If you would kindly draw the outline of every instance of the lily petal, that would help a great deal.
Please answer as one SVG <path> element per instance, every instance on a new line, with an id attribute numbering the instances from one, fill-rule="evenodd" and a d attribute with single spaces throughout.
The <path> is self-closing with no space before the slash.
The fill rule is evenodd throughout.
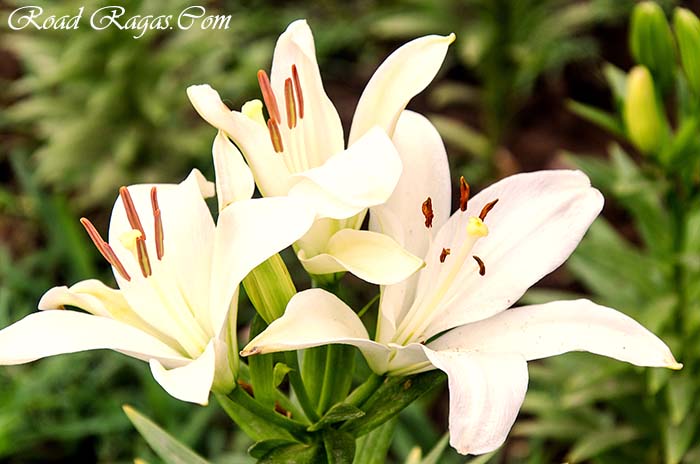
<path id="1" fill-rule="evenodd" d="M 225 323 L 230 303 L 241 281 L 250 271 L 270 257 L 289 246 L 306 233 L 313 223 L 315 212 L 304 203 L 296 199 L 285 197 L 271 197 L 258 199 L 244 200 L 231 204 L 220 213 L 216 230 L 211 288 L 211 317 L 214 333 L 218 334 Z"/>
<path id="2" fill-rule="evenodd" d="M 449 421 L 450 443 L 460 454 L 483 454 L 495 450 L 503 444 L 516 418 L 525 396 L 528 382 L 527 362 L 518 354 L 489 354 L 474 352 L 439 352 L 425 348 L 425 353 L 435 366 L 447 373 L 449 390 Z"/>
<path id="3" fill-rule="evenodd" d="M 170 369 L 166 369 L 156 358 L 149 361 L 152 374 L 157 382 L 172 396 L 183 401 L 207 405 L 210 391 L 214 380 L 215 368 L 215 356 L 214 341 L 211 341 L 205 350 L 198 358 L 183 366 Z"/>
<path id="4" fill-rule="evenodd" d="M 322 166 L 304 172 L 293 176 L 300 181 L 290 191 L 289 195 L 300 198 L 314 206 L 320 217 L 328 217 L 336 219 L 344 219 L 354 216 L 369 207 L 384 203 L 390 196 L 398 183 L 402 169 L 400 157 L 392 142 L 383 130 L 374 128 L 346 150 L 333 156 Z"/>
<path id="5" fill-rule="evenodd" d="M 250 199 L 253 195 L 255 184 L 252 173 L 243 158 L 239 150 L 231 143 L 226 135 L 223 131 L 218 131 L 212 147 L 216 179 L 216 188 L 219 211 L 223 210 L 228 204 L 241 200 Z"/>
<path id="6" fill-rule="evenodd" d="M 357 346 L 363 353 L 374 371 L 381 373 L 386 371 L 390 352 L 389 348 L 371 341 L 363 324 L 352 309 L 334 295 L 322 289 L 310 289 L 296 294 L 290 301 L 282 317 L 274 321 L 260 334 L 248 343 L 241 352 L 243 356 L 301 349 L 336 343 Z"/>
<path id="7" fill-rule="evenodd" d="M 45 357 L 96 349 L 112 349 L 142 360 L 154 358 L 171 365 L 181 365 L 189 361 L 177 351 L 150 335 L 126 324 L 112 319 L 68 310 L 48 310 L 31 314 L 0 331 L 0 365 L 11 365 L 27 363 Z"/>
<path id="8" fill-rule="evenodd" d="M 603 196 L 591 186 L 588 177 L 579 171 L 553 170 L 514 175 L 494 184 L 471 199 L 466 212 L 457 211 L 439 231 L 426 257 L 426 267 L 421 275 L 417 295 L 424 295 L 434 284 L 440 272 L 450 262 L 440 263 L 439 258 L 443 247 L 458 251 L 466 236 L 465 229 L 470 216 L 478 216 L 485 204 L 499 198 L 498 203 L 485 219 L 490 234 L 477 242 L 470 254 L 479 256 L 485 264 L 487 274 L 480 276 L 475 262 L 463 267 L 445 297 L 426 333 L 428 337 L 448 329 L 489 317 L 509 307 L 516 302 L 529 287 L 561 265 L 575 248 L 592 222 L 602 209 Z"/>
<path id="9" fill-rule="evenodd" d="M 251 169 L 261 193 L 266 196 L 285 195 L 290 187 L 289 178 L 289 172 L 282 158 L 275 153 L 269 135 L 268 129 L 254 120 L 239 112 L 230 110 L 222 101 L 219 93 L 207 84 L 190 86 L 186 91 L 192 104 L 201 117 L 214 127 L 225 132 L 239 146 Z"/>
<path id="10" fill-rule="evenodd" d="M 403 166 L 403 171 L 395 190 L 385 204 L 371 209 L 370 214 L 370 230 L 381 232 L 390 236 L 416 256 L 425 256 L 429 246 L 431 230 L 425 227 L 421 206 L 427 198 L 431 198 L 434 215 L 432 230 L 438 230 L 449 219 L 451 202 L 450 174 L 446 151 L 440 135 L 428 119 L 417 113 L 406 110 L 401 113 L 392 141 L 398 150 Z M 377 339 L 381 342 L 386 342 L 393 336 L 396 322 L 407 310 L 415 295 L 418 275 L 414 275 L 402 283 L 382 289 L 381 316 Z"/>
<path id="11" fill-rule="evenodd" d="M 320 166 L 330 157 L 344 150 L 344 140 L 342 124 L 337 111 L 325 92 L 316 58 L 313 35 L 305 20 L 298 20 L 291 23 L 277 41 L 274 53 L 271 72 L 271 85 L 280 104 L 286 101 L 284 88 L 286 79 L 292 78 L 292 65 L 296 67 L 303 99 L 304 115 L 299 121 L 300 129 L 304 131 L 305 154 L 309 160 L 310 167 Z"/>
<path id="12" fill-rule="evenodd" d="M 455 40 L 455 34 L 447 36 L 430 35 L 410 41 L 392 53 L 377 69 L 362 93 L 355 112 L 349 139 L 350 144 L 364 135 L 372 126 L 379 125 L 392 137 L 399 116 L 411 99 L 426 88 L 434 78 L 443 62 L 449 45 Z"/>
<path id="13" fill-rule="evenodd" d="M 423 260 L 409 253 L 394 240 L 386 235 L 375 232 L 351 229 L 342 229 L 334 234 L 328 242 L 326 252 L 312 257 L 307 257 L 302 249 L 297 255 L 307 271 L 312 274 L 328 274 L 338 272 L 348 271 L 368 282 L 383 285 L 391 285 L 402 281 L 414 273 L 423 266 Z"/>
<path id="14" fill-rule="evenodd" d="M 628 362 L 638 366 L 667 367 L 674 369 L 682 367 L 674 358 L 668 346 L 655 335 L 633 319 L 616 310 L 595 304 L 588 300 L 583 299 L 572 301 L 559 301 L 510 309 L 487 319 L 456 328 L 430 344 L 430 348 L 436 350 L 475 350 L 486 353 L 518 353 L 529 361 L 573 351 L 586 351 Z"/>

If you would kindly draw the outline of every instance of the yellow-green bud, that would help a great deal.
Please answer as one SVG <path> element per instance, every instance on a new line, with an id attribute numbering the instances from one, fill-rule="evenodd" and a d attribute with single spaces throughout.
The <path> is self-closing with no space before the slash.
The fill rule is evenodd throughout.
<path id="1" fill-rule="evenodd" d="M 683 8 L 676 8 L 674 14 L 673 22 L 680 53 L 681 63 L 690 87 L 696 94 L 700 95 L 700 20 L 690 10 Z"/>
<path id="2" fill-rule="evenodd" d="M 627 80 L 627 93 L 623 110 L 623 116 L 628 136 L 631 142 L 643 153 L 651 153 L 656 152 L 661 148 L 666 136 L 667 126 L 664 114 L 655 91 L 653 79 L 648 69 L 642 66 L 636 66 L 629 72 Z"/>
<path id="3" fill-rule="evenodd" d="M 637 63 L 647 67 L 651 72 L 661 89 L 666 91 L 673 82 L 673 74 L 675 67 L 675 52 L 672 33 L 665 15 L 660 6 L 651 1 L 646 1 L 636 5 L 633 11 L 630 29 L 630 46 L 633 56 Z"/>

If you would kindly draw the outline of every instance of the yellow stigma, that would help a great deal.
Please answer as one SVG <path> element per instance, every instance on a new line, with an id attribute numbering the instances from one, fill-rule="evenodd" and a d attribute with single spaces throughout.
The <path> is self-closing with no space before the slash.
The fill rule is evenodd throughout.
<path id="1" fill-rule="evenodd" d="M 254 99 L 247 102 L 242 106 L 241 111 L 244 115 L 263 126 L 266 126 L 262 111 L 263 107 L 262 101 L 258 99 Z"/>
<path id="2" fill-rule="evenodd" d="M 136 255 L 137 251 L 137 247 L 136 243 L 137 239 L 142 236 L 141 232 L 135 229 L 131 229 L 121 234 L 119 237 L 121 244 L 135 255 Z"/>
<path id="3" fill-rule="evenodd" d="M 476 217 L 470 217 L 466 230 L 468 235 L 476 237 L 483 237 L 487 236 L 489 232 L 488 228 L 485 224 L 480 218 Z"/>

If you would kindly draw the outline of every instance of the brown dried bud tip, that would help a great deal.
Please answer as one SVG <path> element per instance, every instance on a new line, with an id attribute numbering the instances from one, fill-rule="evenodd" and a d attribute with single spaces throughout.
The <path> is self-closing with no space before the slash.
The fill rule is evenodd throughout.
<path id="1" fill-rule="evenodd" d="M 434 216 L 432 205 L 432 201 L 429 196 L 422 204 L 422 212 L 425 218 L 425 228 L 432 228 L 432 223 Z"/>
<path id="2" fill-rule="evenodd" d="M 443 248 L 439 258 L 440 262 L 443 263 L 448 255 L 450 255 L 451 251 L 449 248 Z"/>
<path id="3" fill-rule="evenodd" d="M 484 206 L 481 211 L 479 217 L 482 221 L 486 218 L 487 214 L 492 210 L 494 206 L 498 203 L 499 199 L 495 199 Z"/>
<path id="4" fill-rule="evenodd" d="M 483 261 L 477 256 L 472 256 L 473 258 L 477 263 L 479 267 L 479 274 L 482 276 L 484 276 L 486 271 L 485 265 Z"/>
<path id="5" fill-rule="evenodd" d="M 459 207 L 462 212 L 466 211 L 468 202 L 470 195 L 470 188 L 468 184 L 462 175 L 460 178 L 460 200 Z"/>

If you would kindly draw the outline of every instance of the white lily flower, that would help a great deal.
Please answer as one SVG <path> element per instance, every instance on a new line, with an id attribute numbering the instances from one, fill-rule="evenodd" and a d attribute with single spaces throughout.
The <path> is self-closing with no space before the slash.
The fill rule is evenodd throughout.
<path id="1" fill-rule="evenodd" d="M 355 312 L 335 296 L 318 288 L 299 293 L 291 300 L 283 317 L 273 323 L 242 350 L 243 355 L 305 348 L 333 343 L 358 346 L 375 372 L 402 376 L 438 368 L 446 373 L 449 381 L 451 445 L 463 454 L 479 454 L 493 451 L 503 443 L 522 404 L 528 384 L 527 361 L 573 351 L 587 351 L 643 366 L 680 368 L 666 344 L 631 318 L 619 312 L 585 300 L 565 301 L 507 309 L 533 284 L 565 262 L 603 206 L 603 198 L 583 173 L 576 171 L 545 171 L 514 175 L 491 186 L 467 202 L 468 186 L 463 182 L 460 209 L 449 218 L 450 189 L 446 154 L 439 135 L 425 117 L 404 111 L 393 138 L 404 160 L 404 174 L 392 198 L 373 214 L 373 227 L 392 236 L 410 251 L 425 258 L 426 267 L 408 281 L 382 288 L 378 333 L 373 341 Z"/>
<path id="2" fill-rule="evenodd" d="M 252 190 L 234 193 L 225 192 L 228 198 L 241 200 L 221 210 L 216 227 L 204 198 L 213 196 L 214 188 L 196 169 L 181 184 L 137 185 L 121 188 L 112 212 L 109 230 L 109 242 L 104 241 L 88 219 L 81 220 L 98 249 L 112 266 L 119 290 L 110 288 L 98 280 L 86 280 L 69 287 L 55 287 L 46 292 L 39 302 L 39 311 L 0 331 L 0 365 L 10 365 L 26 363 L 48 356 L 94 349 L 111 349 L 148 362 L 155 380 L 171 395 L 184 401 L 207 404 L 210 390 L 228 392 L 233 388 L 238 359 L 236 351 L 236 315 L 239 284 L 252 269 L 302 236 L 312 224 L 315 213 L 299 201 L 289 198 L 249 199 Z M 87 312 L 64 310 L 65 306 L 77 307 Z"/>
<path id="3" fill-rule="evenodd" d="M 360 231 L 367 209 L 385 202 L 393 192 L 402 171 L 400 158 L 390 140 L 401 112 L 415 95 L 427 87 L 437 72 L 455 36 L 427 36 L 411 41 L 394 52 L 377 70 L 365 89 L 358 103 L 349 137 L 349 147 L 345 149 L 343 130 L 337 111 L 325 92 L 316 59 L 313 36 L 305 20 L 292 22 L 280 37 L 275 48 L 270 79 L 262 69 L 258 77 L 269 119 L 265 122 L 261 100 L 249 101 L 240 111 L 231 111 L 222 101 L 217 91 L 205 84 L 188 87 L 188 95 L 197 112 L 209 123 L 226 134 L 238 145 L 250 166 L 259 189 L 264 196 L 288 195 L 303 198 L 316 208 L 319 217 L 312 230 L 295 245 L 301 263 L 311 274 L 328 274 L 347 270 L 368 281 L 380 284 L 391 284 L 403 280 L 422 266 L 424 262 L 407 252 L 394 240 L 374 231 Z"/>

